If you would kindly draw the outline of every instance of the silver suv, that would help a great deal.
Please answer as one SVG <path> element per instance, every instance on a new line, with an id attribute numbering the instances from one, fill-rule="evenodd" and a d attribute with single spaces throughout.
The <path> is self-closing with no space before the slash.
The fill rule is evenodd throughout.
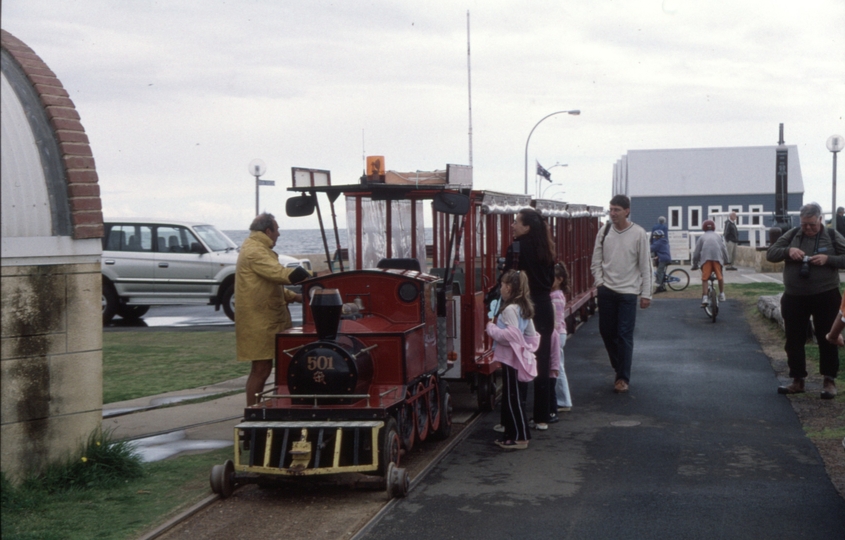
<path id="1" fill-rule="evenodd" d="M 103 323 L 107 325 L 116 314 L 130 321 L 142 317 L 152 305 L 178 305 L 191 304 L 214 305 L 217 311 L 222 306 L 226 315 L 234 321 L 234 279 L 239 247 L 213 225 L 193 222 L 129 218 L 125 219 L 105 219 L 101 268 L 103 274 L 102 297 Z M 279 262 L 287 267 L 302 266 L 310 270 L 310 261 L 279 255 Z"/>

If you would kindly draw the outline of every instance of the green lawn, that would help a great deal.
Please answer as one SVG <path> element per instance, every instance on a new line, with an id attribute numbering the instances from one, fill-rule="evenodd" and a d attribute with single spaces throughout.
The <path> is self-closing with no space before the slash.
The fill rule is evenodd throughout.
<path id="1" fill-rule="evenodd" d="M 85 489 L 77 489 L 48 494 L 39 491 L 16 493 L 14 497 L 7 497 L 9 489 L 4 483 L 2 515 L 2 539 L 7 540 L 15 539 L 28 540 L 88 540 L 92 539 L 119 540 L 136 537 L 142 532 L 164 522 L 167 517 L 185 509 L 211 494 L 208 478 L 212 467 L 231 457 L 232 449 L 223 449 L 198 455 L 190 455 L 143 465 L 146 473 L 142 479 L 129 480 L 117 487 Z"/>
<path id="2" fill-rule="evenodd" d="M 235 361 L 235 336 L 233 330 L 220 331 L 196 332 L 109 332 L 103 333 L 103 400 L 105 404 L 178 390 L 193 388 L 216 383 L 249 374 L 250 364 Z"/>

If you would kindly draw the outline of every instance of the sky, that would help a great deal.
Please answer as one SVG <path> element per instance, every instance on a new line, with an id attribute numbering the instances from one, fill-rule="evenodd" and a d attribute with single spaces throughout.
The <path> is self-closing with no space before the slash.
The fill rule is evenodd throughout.
<path id="1" fill-rule="evenodd" d="M 470 164 L 470 120 L 474 188 L 523 193 L 526 143 L 530 170 L 536 160 L 551 171 L 553 184 L 542 183 L 544 197 L 608 207 L 614 163 L 629 150 L 777 145 L 779 123 L 784 123 L 785 143 L 798 146 L 807 202 L 818 201 L 827 212 L 832 202 L 832 155 L 824 145 L 831 134 L 845 135 L 845 3 L 841 0 L 535 0 L 531 2 L 496 0 L 379 0 L 375 1 L 271 0 L 3 0 L 1 25 L 35 51 L 58 76 L 80 114 L 95 157 L 106 217 L 158 217 L 210 222 L 224 230 L 247 229 L 255 213 L 255 181 L 247 166 L 256 157 L 267 163 L 263 179 L 276 181 L 276 187 L 260 187 L 260 210 L 275 213 L 283 229 L 316 228 L 316 218 L 287 218 L 283 213 L 293 166 L 330 170 L 333 184 L 357 183 L 366 155 L 383 155 L 387 169 L 401 171 L 445 169 L 446 164 Z M 845 205 L 845 183 L 840 172 L 837 205 Z M 580 109 L 580 116 L 558 114 L 536 123 L 556 111 Z M 529 174 L 530 191 L 535 190 L 533 169 Z M 468 11 L 471 55 L 467 55 Z"/>

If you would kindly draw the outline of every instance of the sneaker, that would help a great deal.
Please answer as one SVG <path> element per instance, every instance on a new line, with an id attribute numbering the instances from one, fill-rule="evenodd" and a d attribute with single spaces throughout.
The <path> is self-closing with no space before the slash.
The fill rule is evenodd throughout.
<path id="1" fill-rule="evenodd" d="M 803 378 L 794 378 L 792 384 L 778 387 L 778 394 L 793 394 L 804 393 L 805 389 L 805 382 Z"/>
<path id="2" fill-rule="evenodd" d="M 505 428 L 502 424 L 498 424 L 494 426 L 493 429 L 496 432 L 503 433 L 505 432 Z"/>
<path id="3" fill-rule="evenodd" d="M 726 298 L 724 293 L 720 293 L 719 297 L 719 301 L 722 302 L 726 301 Z"/>
<path id="4" fill-rule="evenodd" d="M 821 399 L 833 399 L 837 396 L 837 391 L 834 378 L 829 377 L 824 377 L 823 388 L 821 392 Z"/>
<path id="5" fill-rule="evenodd" d="M 571 407 L 567 406 L 559 406 L 557 410 L 557 412 L 569 412 L 571 411 Z"/>
<path id="6" fill-rule="evenodd" d="M 559 422 L 559 418 L 556 414 L 552 414 L 554 415 L 551 415 L 548 423 L 551 424 L 557 423 Z"/>
<path id="7" fill-rule="evenodd" d="M 629 386 L 627 382 L 622 379 L 618 379 L 614 385 L 614 393 L 625 393 L 629 391 Z"/>
<path id="8" fill-rule="evenodd" d="M 528 441 L 496 440 L 495 444 L 501 448 L 507 450 L 518 450 L 527 449 L 528 445 Z"/>
<path id="9" fill-rule="evenodd" d="M 703 295 L 702 300 L 702 306 L 708 306 L 710 302 L 708 297 L 707 295 Z"/>
<path id="10" fill-rule="evenodd" d="M 541 431 L 544 431 L 548 429 L 548 424 L 546 423 L 536 423 L 533 418 L 529 420 L 529 428 L 534 429 Z"/>

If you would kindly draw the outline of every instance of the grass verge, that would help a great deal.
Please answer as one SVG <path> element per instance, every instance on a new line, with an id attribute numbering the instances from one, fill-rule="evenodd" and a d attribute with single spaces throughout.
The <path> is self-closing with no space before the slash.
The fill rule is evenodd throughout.
<path id="1" fill-rule="evenodd" d="M 143 465 L 144 474 L 142 478 L 124 481 L 115 485 L 85 489 L 69 489 L 48 494 L 30 490 L 15 494 L 16 500 L 28 499 L 28 504 L 7 507 L 7 483 L 3 484 L 2 539 L 49 540 L 55 539 L 82 540 L 98 539 L 107 540 L 122 540 L 135 537 L 211 494 L 208 481 L 211 467 L 231 457 L 231 448 L 226 448 L 202 454 L 181 456 L 177 458 Z"/>
<path id="2" fill-rule="evenodd" d="M 199 387 L 247 375 L 250 368 L 249 362 L 236 362 L 234 331 L 210 331 L 206 332 L 108 332 L 103 334 L 103 400 L 105 404 L 173 391 Z"/>

